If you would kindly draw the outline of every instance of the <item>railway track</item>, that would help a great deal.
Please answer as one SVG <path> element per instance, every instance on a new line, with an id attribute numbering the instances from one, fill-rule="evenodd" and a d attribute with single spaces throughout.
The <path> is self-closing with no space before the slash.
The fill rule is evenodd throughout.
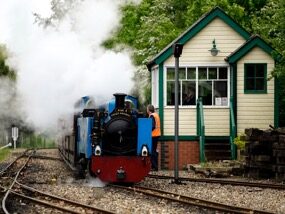
<path id="1" fill-rule="evenodd" d="M 16 181 L 20 174 L 26 166 L 29 161 L 34 153 L 35 153 L 35 150 L 31 150 L 26 161 L 24 163 L 18 170 L 11 184 L 8 188 L 6 192 L 2 201 L 2 209 L 5 213 L 9 213 L 6 207 L 6 201 L 14 186 L 16 182 Z M 9 165 L 8 169 L 7 167 L 6 170 L 2 173 L 6 173 L 11 166 L 12 166 L 20 159 L 15 159 L 17 160 L 12 163 L 14 164 Z M 20 157 L 22 157 L 21 155 Z"/>
<path id="2" fill-rule="evenodd" d="M 33 155 L 33 157 L 31 158 L 38 159 L 52 160 L 59 161 L 64 161 L 62 159 L 57 157 L 53 157 L 42 155 Z"/>
<path id="3" fill-rule="evenodd" d="M 260 214 L 271 214 L 274 212 L 271 212 L 242 207 L 235 206 L 201 199 L 182 195 L 157 189 L 139 186 L 129 187 L 114 185 L 109 185 L 109 186 L 129 191 L 132 191 L 137 193 L 141 193 L 145 195 L 158 198 L 167 200 L 172 202 L 176 202 L 187 205 L 192 206 L 194 206 L 206 209 L 224 212 L 227 213 L 240 213 L 255 214 L 253 213 Z"/>
<path id="4" fill-rule="evenodd" d="M 179 180 L 182 181 L 195 182 L 214 183 L 226 185 L 241 186 L 255 187 L 262 188 L 268 188 L 281 190 L 285 190 L 285 185 L 281 184 L 269 184 L 254 182 L 239 181 L 233 180 L 216 179 L 206 178 L 192 178 L 180 177 Z M 149 178 L 162 179 L 167 179 L 174 180 L 174 177 L 170 176 L 158 175 L 149 174 L 148 176 Z"/>
<path id="5" fill-rule="evenodd" d="M 61 197 L 46 193 L 23 184 L 16 182 L 17 186 L 17 190 L 12 191 L 12 195 L 13 194 L 18 197 L 22 198 L 30 202 L 36 203 L 65 212 L 77 214 L 86 213 L 101 213 L 112 214 L 114 213 L 100 208 L 99 208 L 88 205 L 74 201 Z"/>
<path id="6" fill-rule="evenodd" d="M 26 151 L 3 169 L 0 172 L 1 179 L 1 186 L 0 186 L 2 198 L 2 209 L 4 213 L 10 213 L 8 209 L 10 205 L 7 205 L 8 198 L 13 198 L 14 205 L 16 202 L 15 198 L 20 198 L 28 204 L 36 204 L 56 210 L 62 211 L 65 213 L 114 213 L 109 211 L 70 200 L 61 197 L 46 193 L 23 184 L 19 183 L 18 179 L 22 174 L 24 169 L 32 158 L 41 159 L 58 160 L 62 160 L 57 158 L 46 156 L 40 155 L 36 155 L 36 150 L 30 150 Z M 25 158 L 24 163 L 19 161 Z M 4 180 L 6 182 L 2 182 Z"/>
<path id="7" fill-rule="evenodd" d="M 18 161 L 23 158 L 28 156 L 26 155 L 32 150 L 27 150 L 25 151 L 20 155 L 13 161 L 5 166 L 4 168 L 0 170 L 0 176 L 3 176 L 6 172 L 7 174 L 7 171 L 13 167 L 17 162 Z"/>

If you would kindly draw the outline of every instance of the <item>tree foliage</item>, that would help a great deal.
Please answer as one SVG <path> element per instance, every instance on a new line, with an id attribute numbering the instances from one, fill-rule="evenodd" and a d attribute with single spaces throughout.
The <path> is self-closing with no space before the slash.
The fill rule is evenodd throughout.
<path id="1" fill-rule="evenodd" d="M 261 35 L 262 39 L 263 38 L 275 48 L 276 51 L 273 56 L 277 59 L 277 63 L 275 68 L 273 72 L 272 71 L 272 76 L 277 77 L 278 81 L 279 97 L 279 118 L 280 118 L 279 122 L 280 126 L 285 126 L 285 57 L 285 11 L 285 0 L 272 0 L 267 2 L 267 3 L 261 10 L 256 12 L 256 15 L 252 19 L 252 25 L 255 32 Z"/>
<path id="2" fill-rule="evenodd" d="M 204 14 L 208 12 L 212 9 L 217 6 L 221 7 L 224 11 L 249 31 L 253 29 L 250 22 L 251 18 L 259 9 L 264 7 L 267 1 L 263 0 L 254 1 L 252 0 L 246 0 L 242 1 L 238 0 L 166 0 L 142 0 L 140 4 L 136 4 L 131 2 L 122 6 L 121 11 L 122 11 L 121 26 L 110 39 L 106 40 L 104 44 L 106 48 L 114 48 L 118 45 L 126 45 L 132 47 L 134 50 L 134 62 L 138 65 L 144 64 L 152 57 L 163 49 L 168 44 L 200 18 Z"/>
<path id="3" fill-rule="evenodd" d="M 16 75 L 15 71 L 8 66 L 5 62 L 5 61 L 7 58 L 6 51 L 5 47 L 1 46 L 0 47 L 0 77 L 3 77 L 4 76 L 9 78 L 13 80 L 15 80 L 16 76 Z"/>
<path id="4" fill-rule="evenodd" d="M 141 0 L 140 4 L 136 4 L 129 2 L 121 7 L 122 13 L 121 24 L 112 37 L 105 41 L 104 45 L 108 48 L 115 48 L 128 46 L 133 49 L 133 55 L 134 63 L 140 67 L 135 76 L 135 80 L 139 86 L 142 78 L 149 78 L 149 73 L 144 65 L 179 35 L 194 23 L 204 14 L 208 12 L 216 6 L 220 7 L 239 24 L 252 34 L 258 34 L 276 50 L 275 56 L 279 54 L 285 57 L 285 0 L 178 0 Z M 279 62 L 271 75 L 277 76 L 279 80 L 284 82 L 280 86 L 281 90 L 280 97 L 281 118 L 285 116 L 281 109 L 285 109 L 285 88 L 284 84 L 285 76 L 285 62 L 284 57 L 279 57 Z M 150 86 L 146 83 L 143 87 L 148 98 L 146 101 L 150 102 L 149 98 Z"/>
<path id="5" fill-rule="evenodd" d="M 58 27 L 57 26 L 61 20 L 65 17 L 68 12 L 69 11 L 75 8 L 79 4 L 81 0 L 51 0 L 50 5 L 51 3 L 51 8 L 52 14 L 48 17 L 42 17 L 40 14 L 36 13 L 33 14 L 35 18 L 35 23 L 37 23 L 45 28 L 50 26 L 54 27 Z"/>

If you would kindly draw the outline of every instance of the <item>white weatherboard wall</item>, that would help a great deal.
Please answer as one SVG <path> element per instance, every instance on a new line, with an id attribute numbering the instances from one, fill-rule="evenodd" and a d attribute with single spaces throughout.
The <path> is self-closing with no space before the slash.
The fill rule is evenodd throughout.
<path id="1" fill-rule="evenodd" d="M 219 18 L 216 18 L 185 44 L 183 48 L 183 53 L 179 59 L 180 63 L 180 66 L 202 66 L 221 65 L 228 66 L 224 59 L 231 53 L 244 43 L 245 39 L 241 36 L 227 24 Z M 210 108 L 204 108 L 205 128 L 205 132 L 206 136 L 229 136 L 229 108 Z M 181 108 L 179 115 L 179 135 L 196 135 L 196 108 Z M 174 108 L 168 107 L 164 109 L 164 135 L 174 135 Z M 213 57 L 209 51 L 213 47 L 212 42 L 215 39 L 217 47 L 220 51 L 218 56 Z M 164 62 L 164 66 L 175 66 L 175 58 L 172 56 Z M 166 90 L 166 79 L 165 78 L 164 91 Z"/>
<path id="2" fill-rule="evenodd" d="M 229 116 L 229 108 L 215 108 L 217 109 L 204 108 L 205 129 L 205 135 L 208 136 L 228 136 L 230 135 L 229 122 L 230 121 Z"/>
<path id="3" fill-rule="evenodd" d="M 196 109 L 194 108 L 189 109 L 183 108 L 184 109 L 179 109 L 179 135 L 196 135 Z M 165 108 L 164 111 L 164 135 L 174 135 L 174 127 L 175 123 L 174 118 L 174 109 L 172 108 Z"/>
<path id="4" fill-rule="evenodd" d="M 274 80 L 267 81 L 267 94 L 244 94 L 244 63 L 267 63 L 267 76 L 269 77 L 271 72 L 274 67 L 274 61 L 271 56 L 258 47 L 255 47 L 245 56 L 238 61 L 237 66 L 237 122 L 238 134 L 244 133 L 245 128 L 254 128 L 267 129 L 269 128 L 269 124 L 274 125 Z"/>
<path id="5" fill-rule="evenodd" d="M 224 59 L 231 53 L 244 43 L 245 39 L 239 35 L 239 34 L 223 21 L 219 18 L 216 18 L 211 22 L 197 34 L 185 44 L 183 48 L 183 52 L 179 60 L 181 65 L 191 65 L 189 64 L 202 65 L 227 64 Z M 209 51 L 213 47 L 212 42 L 215 38 L 217 49 L 221 50 L 217 56 L 213 57 Z M 165 61 L 164 66 L 171 66 L 175 65 L 175 59 L 173 56 Z"/>
<path id="6" fill-rule="evenodd" d="M 211 108 L 204 108 L 205 128 L 205 136 L 229 136 L 229 108 L 224 108 L 221 109 L 217 108 L 213 109 Z M 189 109 L 184 108 L 179 110 L 179 135 L 196 135 L 196 109 L 193 108 Z M 164 108 L 164 135 L 169 136 L 174 135 L 174 109 L 170 108 Z"/>

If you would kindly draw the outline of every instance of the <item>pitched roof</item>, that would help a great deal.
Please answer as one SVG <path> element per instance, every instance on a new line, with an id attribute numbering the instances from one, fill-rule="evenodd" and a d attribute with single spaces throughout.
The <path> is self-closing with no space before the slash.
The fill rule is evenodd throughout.
<path id="1" fill-rule="evenodd" d="M 221 19 L 230 26 L 237 32 L 247 41 L 250 37 L 250 33 L 249 33 L 243 28 L 238 24 L 219 7 L 216 7 L 209 12 L 205 14 L 190 27 L 188 29 L 172 42 L 158 54 L 149 62 L 147 64 L 148 69 L 150 70 L 153 65 L 158 64 L 159 64 L 164 61 L 173 54 L 172 52 L 172 48 L 173 44 L 178 43 L 184 44 L 197 34 L 199 32 L 214 19 L 218 17 L 219 18 Z"/>
<path id="2" fill-rule="evenodd" d="M 255 47 L 257 46 L 259 47 L 270 55 L 272 55 L 272 52 L 275 50 L 262 39 L 257 35 L 253 35 L 243 44 L 237 49 L 228 56 L 225 60 L 229 62 L 230 63 L 234 63 L 238 61 L 239 59 L 245 55 L 251 50 Z"/>

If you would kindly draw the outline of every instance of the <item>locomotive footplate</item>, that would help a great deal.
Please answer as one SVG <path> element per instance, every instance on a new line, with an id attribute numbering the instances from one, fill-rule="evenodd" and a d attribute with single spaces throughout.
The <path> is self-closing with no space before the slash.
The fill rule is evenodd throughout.
<path id="1" fill-rule="evenodd" d="M 92 156 L 91 171 L 104 182 L 110 182 L 114 183 L 117 182 L 121 182 L 134 183 L 139 182 L 144 179 L 145 176 L 147 176 L 151 168 L 151 164 L 150 157 L 137 157 L 131 156 L 133 157 L 125 156 Z"/>

